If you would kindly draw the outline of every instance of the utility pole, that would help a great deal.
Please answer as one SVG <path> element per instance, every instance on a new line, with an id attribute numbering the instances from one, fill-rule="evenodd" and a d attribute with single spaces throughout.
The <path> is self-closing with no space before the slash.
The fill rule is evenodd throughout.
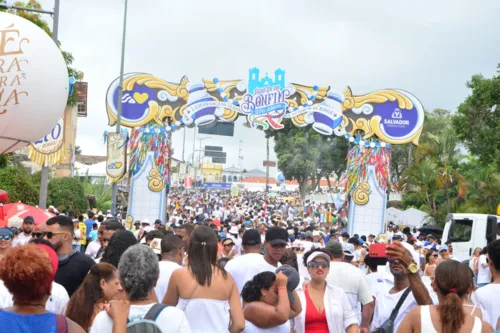
<path id="1" fill-rule="evenodd" d="M 197 172 L 195 164 L 195 151 L 196 133 L 196 127 L 193 127 L 193 132 L 194 130 L 193 137 L 193 151 L 192 162 L 192 166 L 194 170 L 193 188 L 197 187 L 196 186 L 196 180 Z"/>
<path id="2" fill-rule="evenodd" d="M 116 129 L 116 133 L 120 133 L 121 130 L 120 125 L 122 113 L 123 84 L 124 66 L 125 53 L 126 37 L 127 15 L 128 7 L 128 0 L 125 0 L 124 7 L 123 29 L 122 34 L 122 41 L 121 58 L 120 73 L 119 88 L 118 103 L 117 118 Z M 118 186 L 117 182 L 113 182 L 112 187 L 112 201 L 111 212 L 114 217 L 116 214 L 117 198 Z"/>
<path id="3" fill-rule="evenodd" d="M 265 190 L 266 194 L 269 190 L 268 188 L 269 186 L 269 157 L 270 159 L 269 152 L 269 137 L 266 137 L 266 188 Z"/>

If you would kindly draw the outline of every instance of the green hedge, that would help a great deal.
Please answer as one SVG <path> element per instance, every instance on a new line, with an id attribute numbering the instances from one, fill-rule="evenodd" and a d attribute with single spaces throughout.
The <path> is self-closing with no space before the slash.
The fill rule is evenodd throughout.
<path id="1" fill-rule="evenodd" d="M 63 177 L 50 180 L 48 187 L 48 205 L 52 205 L 58 208 L 62 212 L 72 211 L 78 214 L 86 211 L 87 205 L 82 183 L 75 177 Z"/>
<path id="2" fill-rule="evenodd" d="M 0 168 L 0 189 L 8 191 L 11 202 L 16 202 L 21 201 L 24 203 L 31 205 L 37 205 L 39 197 L 39 189 L 34 185 L 30 176 L 25 170 L 12 167 L 7 167 L 3 168 Z"/>

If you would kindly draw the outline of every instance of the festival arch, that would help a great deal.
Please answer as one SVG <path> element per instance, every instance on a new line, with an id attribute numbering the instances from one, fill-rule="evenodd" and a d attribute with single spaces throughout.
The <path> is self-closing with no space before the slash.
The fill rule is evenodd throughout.
<path id="1" fill-rule="evenodd" d="M 280 130 L 284 127 L 283 121 L 288 118 L 292 126 L 303 127 L 309 126 L 322 135 L 343 136 L 351 143 L 347 158 L 347 175 L 346 196 L 349 200 L 348 231 L 352 233 L 366 234 L 383 232 L 385 211 L 390 180 L 391 145 L 411 143 L 417 145 L 423 128 L 424 110 L 419 100 L 409 92 L 397 89 L 384 89 L 356 96 L 348 86 L 343 92 L 332 91 L 329 86 L 287 83 L 285 70 L 276 69 L 273 75 L 261 75 L 259 69 L 253 68 L 248 71 L 248 80 L 230 80 L 215 78 L 191 81 L 185 76 L 178 82 L 170 82 L 146 73 L 129 73 L 124 76 L 122 106 L 121 125 L 132 129 L 128 146 L 130 151 L 130 190 L 127 222 L 147 218 L 152 221 L 157 218 L 164 219 L 168 187 L 170 187 L 171 133 L 183 127 L 207 126 L 215 122 L 231 123 L 244 116 L 252 128 Z M 119 77 L 109 87 L 106 99 L 106 106 L 110 126 L 116 125 L 119 102 Z M 125 173 L 125 165 L 121 161 L 119 169 L 116 162 L 108 161 L 108 168 L 120 176 Z"/>

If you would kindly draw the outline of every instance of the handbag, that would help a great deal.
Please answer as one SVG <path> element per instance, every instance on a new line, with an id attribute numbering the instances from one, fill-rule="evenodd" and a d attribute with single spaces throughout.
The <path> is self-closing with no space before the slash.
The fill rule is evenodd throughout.
<path id="1" fill-rule="evenodd" d="M 400 298 L 396 306 L 391 313 L 390 317 L 379 327 L 372 332 L 373 333 L 393 333 L 394 329 L 394 322 L 403 303 L 411 291 L 411 287 L 408 287 L 404 292 Z"/>

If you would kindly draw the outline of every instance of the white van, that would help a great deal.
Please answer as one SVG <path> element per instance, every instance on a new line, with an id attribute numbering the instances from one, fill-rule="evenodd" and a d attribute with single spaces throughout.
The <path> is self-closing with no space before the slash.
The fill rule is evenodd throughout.
<path id="1" fill-rule="evenodd" d="M 468 261 L 471 257 L 474 249 L 478 247 L 482 249 L 494 240 L 498 239 L 500 234 L 500 216 L 483 214 L 453 213 L 447 215 L 445 227 L 443 231 L 442 244 L 448 241 L 452 242 L 453 250 L 453 254 L 459 261 Z"/>

